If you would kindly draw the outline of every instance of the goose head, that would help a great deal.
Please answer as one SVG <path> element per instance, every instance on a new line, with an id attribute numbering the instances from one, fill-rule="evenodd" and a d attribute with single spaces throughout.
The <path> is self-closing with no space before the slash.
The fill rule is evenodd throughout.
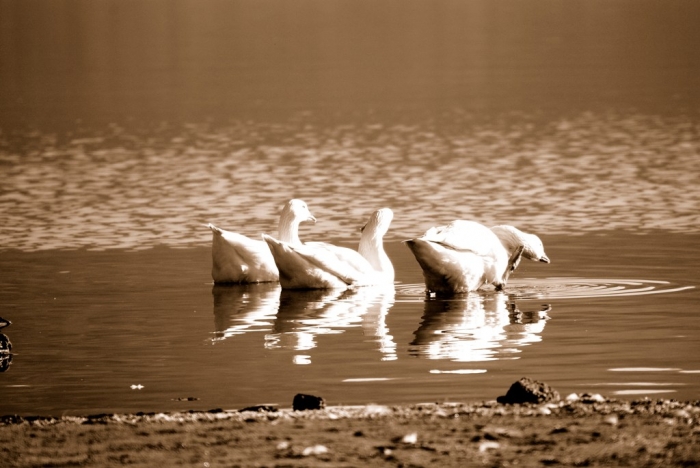
<path id="1" fill-rule="evenodd" d="M 499 225 L 491 228 L 501 241 L 505 248 L 511 253 L 521 244 L 524 248 L 522 254 L 523 257 L 533 261 L 537 261 L 545 263 L 550 263 L 550 259 L 545 253 L 541 239 L 536 235 L 524 232 L 510 225 Z"/>
<path id="2" fill-rule="evenodd" d="M 303 200 L 297 199 L 292 199 L 287 202 L 283 209 L 281 217 L 290 217 L 296 220 L 300 223 L 306 221 L 311 222 L 315 224 L 317 220 L 311 213 L 309 209 L 307 204 Z"/>
<path id="3" fill-rule="evenodd" d="M 298 227 L 301 222 L 309 221 L 315 224 L 317 219 L 311 213 L 307 205 L 303 200 L 297 199 L 290 199 L 284 206 L 281 213 L 278 227 L 280 240 L 295 245 L 301 245 L 298 234 Z"/>
<path id="4" fill-rule="evenodd" d="M 367 223 L 361 228 L 362 238 L 369 238 L 382 239 L 384 235 L 388 232 L 389 227 L 393 219 L 393 211 L 388 208 L 383 208 L 374 212 L 370 217 Z"/>
<path id="5" fill-rule="evenodd" d="M 523 253 L 523 257 L 535 261 L 546 263 L 550 263 L 550 259 L 548 257 L 545 253 L 544 249 L 543 244 L 539 237 L 533 234 L 523 233 L 526 240 L 523 243 L 524 248 Z"/>

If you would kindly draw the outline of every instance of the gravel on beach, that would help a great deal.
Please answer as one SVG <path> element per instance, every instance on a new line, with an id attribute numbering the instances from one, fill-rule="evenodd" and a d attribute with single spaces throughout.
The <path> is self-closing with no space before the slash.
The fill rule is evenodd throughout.
<path id="1" fill-rule="evenodd" d="M 686 402 L 647 399 L 631 401 L 605 399 L 599 395 L 583 394 L 543 403 L 504 404 L 494 401 L 471 403 L 429 403 L 406 406 L 365 405 L 361 406 L 332 406 L 317 410 L 298 411 L 266 406 L 243 411 L 215 409 L 207 412 L 108 414 L 61 418 L 8 416 L 0 417 L 0 467 L 72 466 L 257 466 L 280 467 L 311 466 L 579 466 L 619 466 L 642 467 L 700 466 L 700 401 Z"/>

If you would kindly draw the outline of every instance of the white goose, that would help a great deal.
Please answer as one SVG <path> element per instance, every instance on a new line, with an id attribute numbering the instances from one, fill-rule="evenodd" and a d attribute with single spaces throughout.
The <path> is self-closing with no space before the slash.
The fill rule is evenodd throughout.
<path id="1" fill-rule="evenodd" d="M 456 220 L 445 226 L 431 228 L 420 237 L 404 241 L 416 258 L 423 271 L 427 291 L 439 293 L 463 293 L 474 291 L 487 284 L 493 284 L 497 290 L 502 290 L 526 250 L 530 259 L 548 262 L 541 242 L 537 236 L 524 233 L 511 226 L 499 226 L 494 230 L 473 221 Z"/>
<path id="2" fill-rule="evenodd" d="M 215 283 L 247 283 L 270 282 L 279 281 L 279 274 L 270 250 L 264 241 L 252 239 L 243 235 L 218 228 L 212 224 L 207 224 L 213 233 L 212 248 L 212 277 Z M 279 237 L 291 245 L 301 245 L 298 233 L 299 223 L 306 221 L 317 222 L 310 212 L 306 203 L 298 199 L 292 199 L 286 203 L 282 210 L 278 225 Z"/>
<path id="3" fill-rule="evenodd" d="M 302 245 L 293 245 L 263 234 L 263 238 L 268 244 L 279 270 L 280 283 L 283 289 L 326 289 L 339 288 L 346 289 L 350 287 L 386 284 L 394 284 L 394 268 L 383 247 L 383 237 L 386 233 L 393 218 L 393 212 L 387 207 L 374 212 L 363 229 L 358 251 L 325 243 L 310 242 Z"/>

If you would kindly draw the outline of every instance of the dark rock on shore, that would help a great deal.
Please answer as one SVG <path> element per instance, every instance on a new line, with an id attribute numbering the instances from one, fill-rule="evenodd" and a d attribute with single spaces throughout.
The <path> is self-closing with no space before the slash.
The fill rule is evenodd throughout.
<path id="1" fill-rule="evenodd" d="M 293 410 L 297 411 L 312 410 L 320 410 L 326 407 L 325 400 L 321 397 L 311 395 L 303 394 L 296 394 L 293 400 Z"/>
<path id="2" fill-rule="evenodd" d="M 529 378 L 524 377 L 512 384 L 506 394 L 497 398 L 498 403 L 507 404 L 514 404 L 533 403 L 535 404 L 547 402 L 556 402 L 560 400 L 560 396 L 558 392 L 545 383 L 539 382 Z"/>

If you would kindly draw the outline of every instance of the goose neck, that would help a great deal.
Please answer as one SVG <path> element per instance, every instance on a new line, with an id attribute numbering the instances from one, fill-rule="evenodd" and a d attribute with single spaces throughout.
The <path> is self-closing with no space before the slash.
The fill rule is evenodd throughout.
<path id="1" fill-rule="evenodd" d="M 298 231 L 299 226 L 300 222 L 292 217 L 286 216 L 283 214 L 280 218 L 278 227 L 280 240 L 289 244 L 294 245 L 301 245 L 301 242 L 299 238 Z"/>
<path id="2" fill-rule="evenodd" d="M 380 237 L 363 237 L 360 242 L 358 251 L 370 264 L 376 271 L 383 272 L 393 271 L 393 266 L 383 247 L 383 239 Z"/>

